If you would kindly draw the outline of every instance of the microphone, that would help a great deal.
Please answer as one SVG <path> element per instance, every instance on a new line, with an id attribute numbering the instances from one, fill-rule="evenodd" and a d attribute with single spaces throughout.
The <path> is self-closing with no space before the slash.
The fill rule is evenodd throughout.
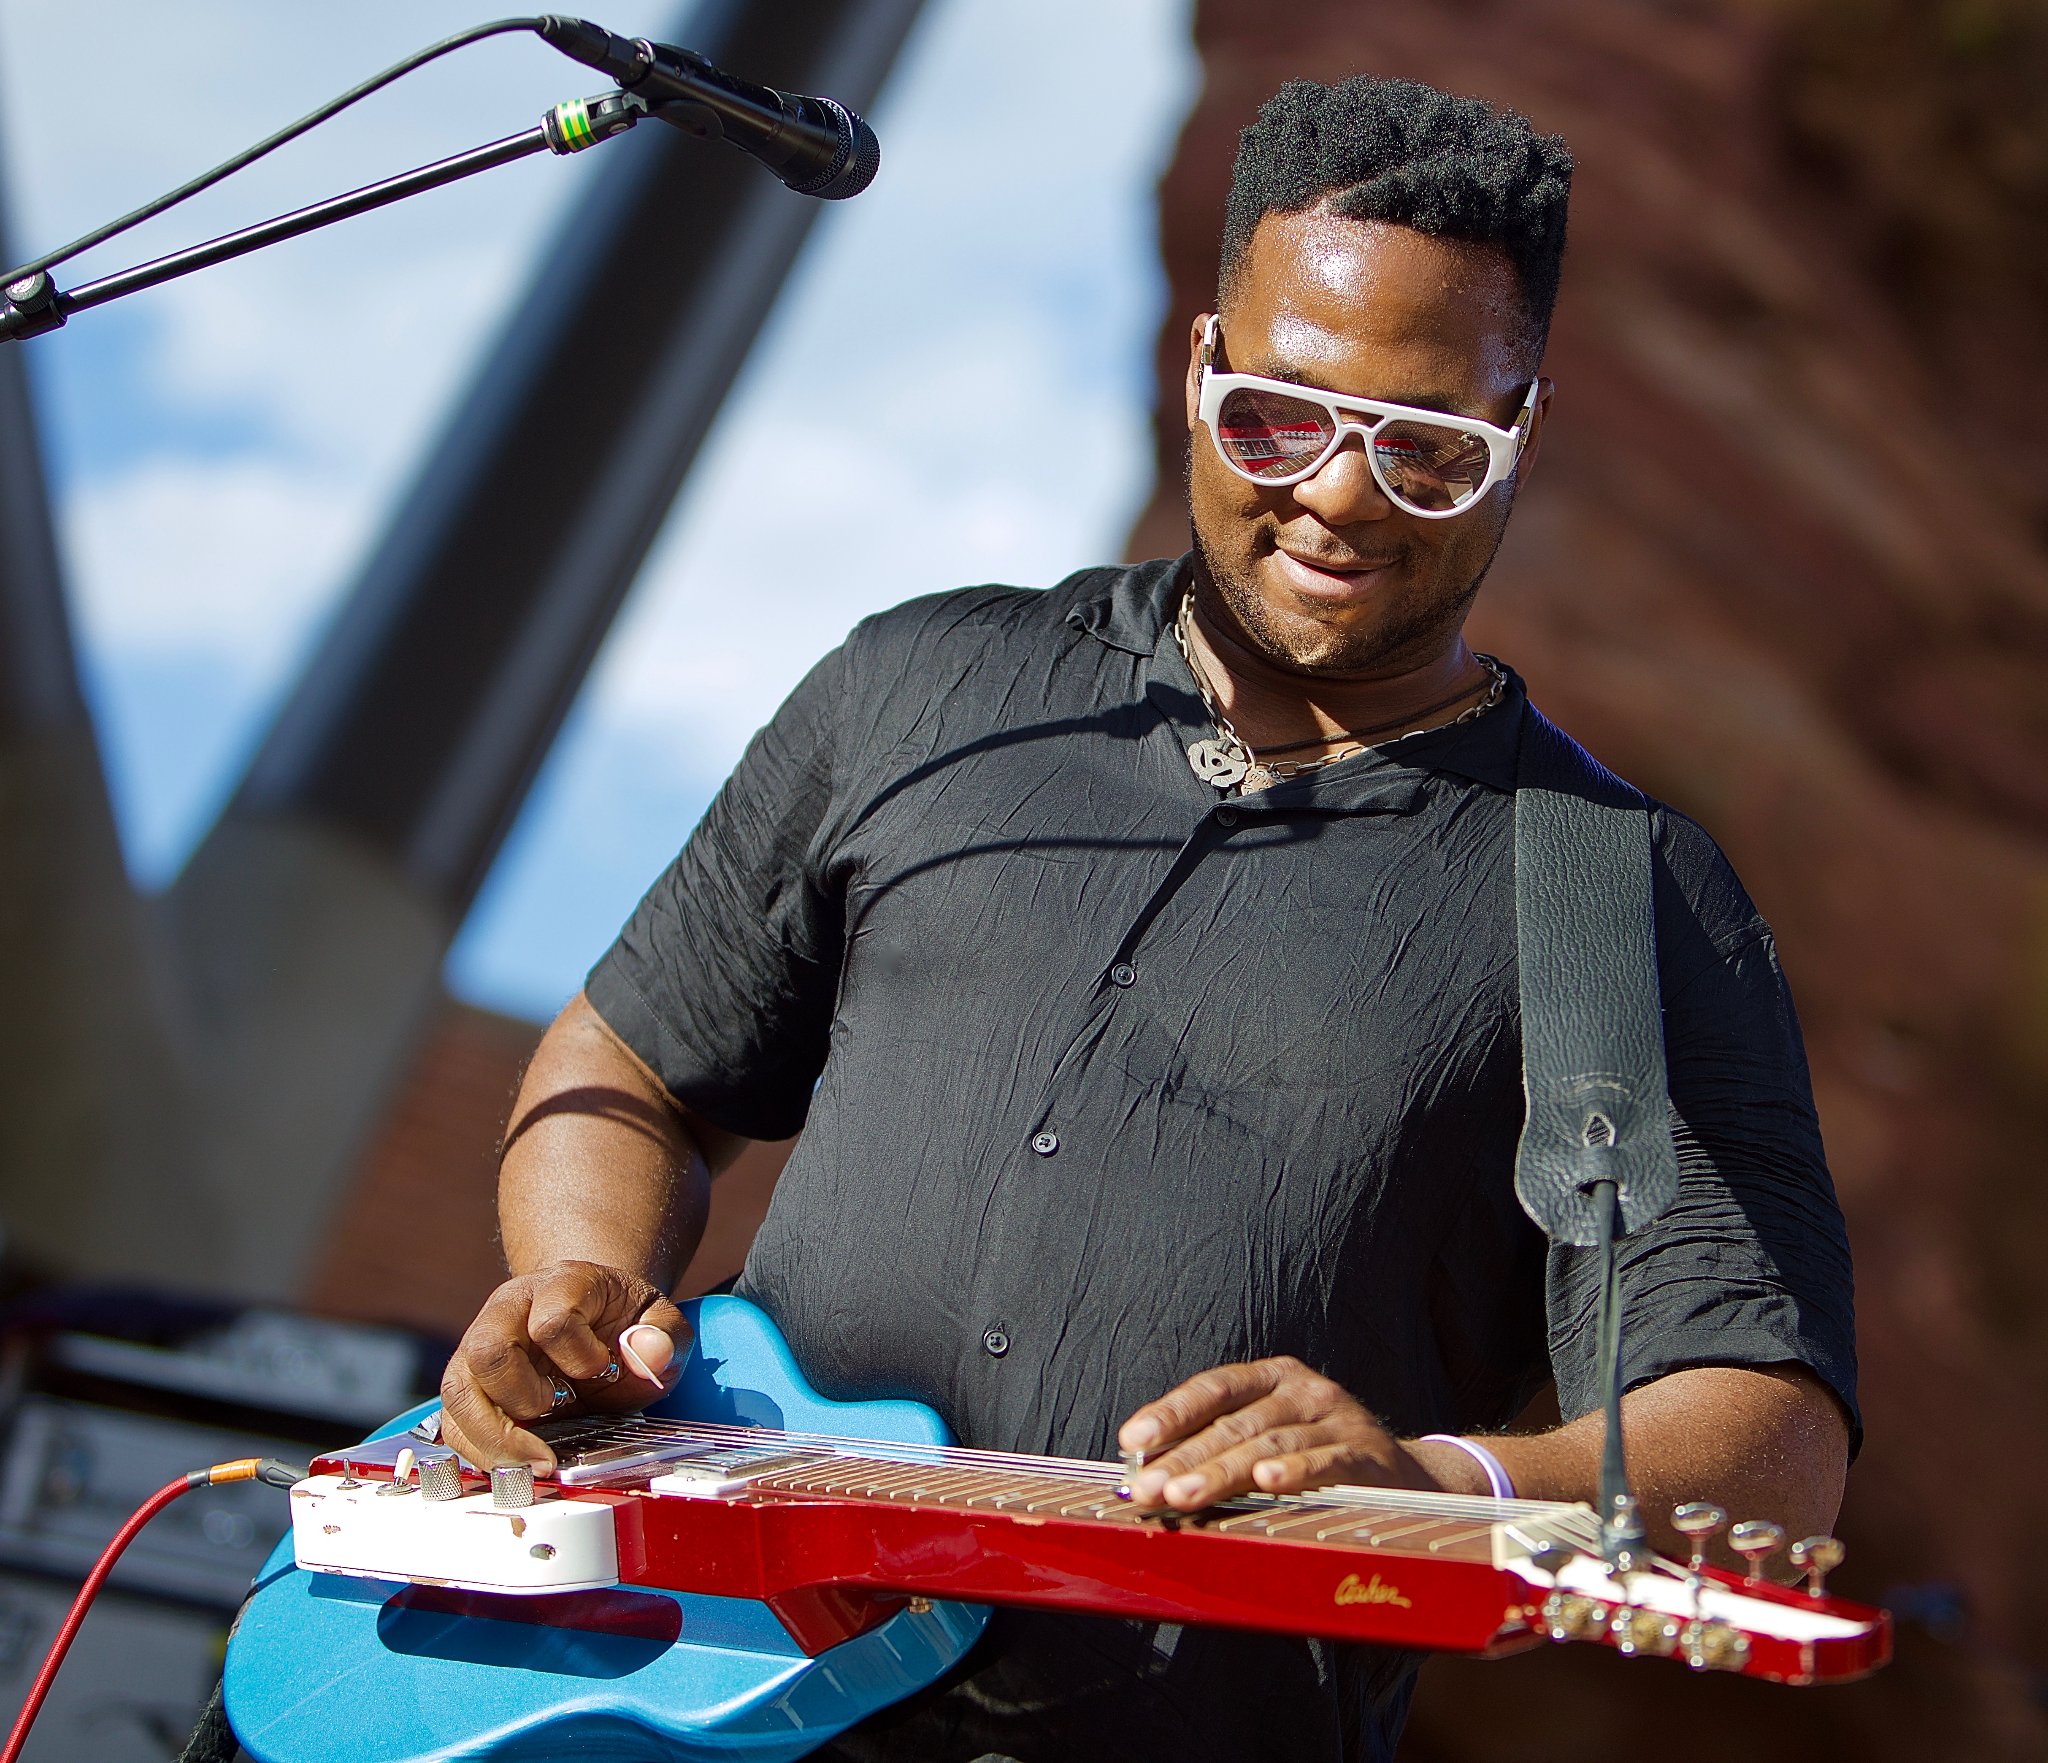
<path id="1" fill-rule="evenodd" d="M 693 134 L 727 141 L 754 156 L 794 192 L 834 201 L 855 195 L 869 186 L 879 166 L 878 140 L 862 118 L 830 98 L 788 94 L 728 74 L 692 50 L 622 37 L 585 20 L 548 14 L 538 20 L 537 33 L 558 51 L 601 72 L 648 102 L 654 115 Z"/>

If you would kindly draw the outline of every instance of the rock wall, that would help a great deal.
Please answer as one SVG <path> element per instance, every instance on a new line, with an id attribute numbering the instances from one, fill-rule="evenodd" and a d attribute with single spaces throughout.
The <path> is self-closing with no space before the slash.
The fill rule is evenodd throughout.
<path id="1" fill-rule="evenodd" d="M 1405 1756 L 1444 1763 L 1619 1755 L 1654 1732 L 1658 1756 L 1993 1758 L 2048 1755 L 2048 1657 L 2029 1590 L 2048 1573 L 2036 1491 L 2048 1456 L 2048 1181 L 2048 421 L 2040 414 L 2048 360 L 2048 10 L 2035 0 L 1290 0 L 1198 0 L 1205 88 L 1162 187 L 1162 239 L 1173 294 L 1160 341 L 1160 494 L 1132 534 L 1132 556 L 1180 550 L 1186 318 L 1207 304 L 1235 134 L 1284 78 L 1398 74 L 1512 105 L 1567 139 L 1578 159 L 1570 251 L 1548 368 L 1560 385 L 1543 458 L 1473 620 L 1474 640 L 1520 666 L 1545 707 L 1625 775 L 1702 819 L 1720 839 L 1778 932 L 1804 1021 L 1827 1142 L 1857 1252 L 1869 1443 L 1851 1478 L 1842 1588 L 1900 1604 L 1900 1661 L 1865 1686 L 1803 1696 L 1575 1651 L 1430 1670 Z"/>

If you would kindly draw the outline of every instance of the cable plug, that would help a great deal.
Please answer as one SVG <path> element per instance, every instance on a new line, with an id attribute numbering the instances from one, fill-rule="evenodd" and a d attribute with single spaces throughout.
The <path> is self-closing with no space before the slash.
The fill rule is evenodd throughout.
<path id="1" fill-rule="evenodd" d="M 275 1488 L 288 1489 L 307 1477 L 308 1471 L 275 1458 L 245 1458 L 213 1465 L 206 1469 L 189 1472 L 186 1485 L 193 1488 L 247 1481 L 258 1481 Z"/>
<path id="2" fill-rule="evenodd" d="M 644 44 L 621 36 L 587 20 L 559 15 L 543 15 L 536 23 L 537 34 L 558 51 L 605 74 L 620 85 L 631 87 L 647 74 L 652 61 Z"/>

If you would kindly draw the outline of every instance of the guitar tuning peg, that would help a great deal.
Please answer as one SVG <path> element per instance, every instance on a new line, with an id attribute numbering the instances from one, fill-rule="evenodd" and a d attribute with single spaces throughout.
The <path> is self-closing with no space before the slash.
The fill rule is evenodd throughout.
<path id="1" fill-rule="evenodd" d="M 1807 1574 L 1809 1595 L 1816 1599 L 1825 1596 L 1825 1577 L 1840 1565 L 1846 1554 L 1845 1545 L 1832 1536 L 1815 1536 L 1796 1541 L 1788 1552 L 1793 1566 Z"/>
<path id="2" fill-rule="evenodd" d="M 1783 1545 L 1785 1534 L 1783 1527 L 1770 1521 L 1751 1520 L 1737 1522 L 1729 1532 L 1730 1546 L 1749 1562 L 1749 1570 L 1745 1584 L 1756 1585 L 1762 1581 L 1762 1565 L 1765 1559 Z"/>
<path id="3" fill-rule="evenodd" d="M 1724 1509 L 1709 1502 L 1694 1501 L 1682 1504 L 1673 1509 L 1672 1518 L 1673 1526 L 1689 1539 L 1692 1551 L 1688 1569 L 1697 1576 L 1704 1567 L 1706 1550 L 1712 1538 L 1727 1522 L 1727 1515 Z"/>

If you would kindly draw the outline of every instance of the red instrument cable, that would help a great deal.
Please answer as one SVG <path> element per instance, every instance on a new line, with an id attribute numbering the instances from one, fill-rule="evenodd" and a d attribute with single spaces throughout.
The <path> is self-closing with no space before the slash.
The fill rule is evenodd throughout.
<path id="1" fill-rule="evenodd" d="M 159 1489 L 122 1525 L 87 1576 L 34 1681 L 0 1755 L 0 1763 L 15 1763 L 58 1671 L 92 1603 L 121 1554 L 149 1520 L 182 1495 L 199 1487 L 259 1479 L 268 1485 L 289 1488 L 306 1473 L 276 1459 L 245 1458 L 191 1472 Z"/>

